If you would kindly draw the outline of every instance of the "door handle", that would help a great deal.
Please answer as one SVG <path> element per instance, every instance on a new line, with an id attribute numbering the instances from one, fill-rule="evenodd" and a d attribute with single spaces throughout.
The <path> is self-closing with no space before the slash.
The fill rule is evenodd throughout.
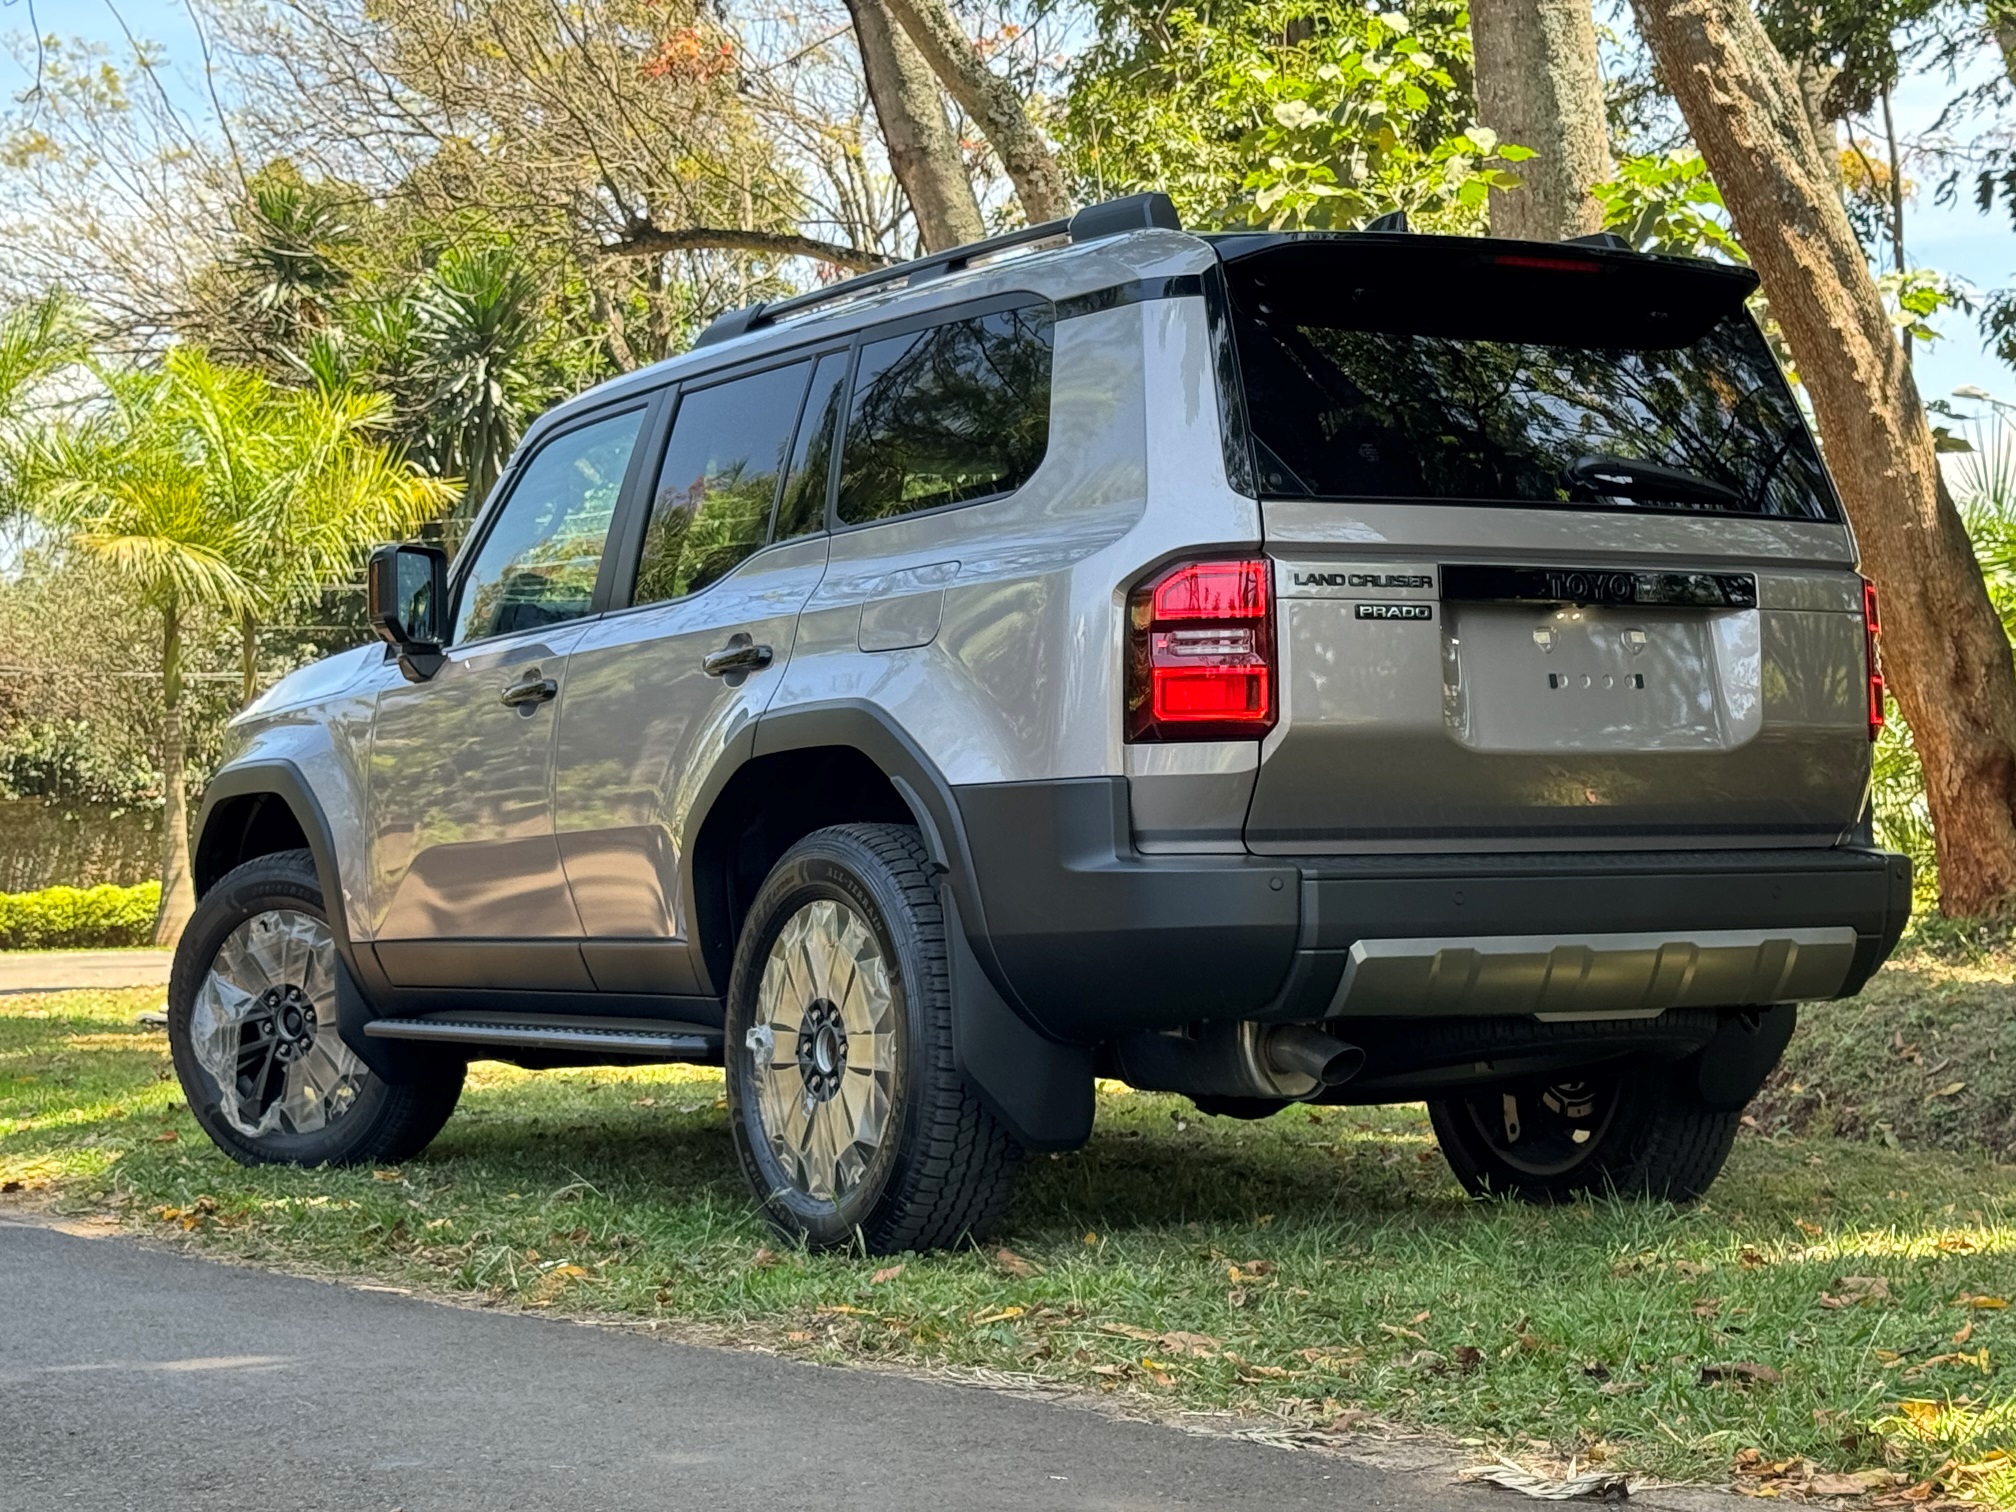
<path id="1" fill-rule="evenodd" d="M 749 673 L 767 668 L 774 658 L 770 645 L 752 643 L 751 638 L 739 632 L 722 648 L 707 654 L 702 661 L 703 671 L 710 676 L 728 676 Z"/>
<path id="2" fill-rule="evenodd" d="M 519 680 L 506 686 L 501 693 L 501 702 L 506 706 L 518 708 L 522 714 L 530 714 L 536 705 L 553 699 L 557 694 L 557 682 L 554 678 L 540 676 L 536 667 Z"/>

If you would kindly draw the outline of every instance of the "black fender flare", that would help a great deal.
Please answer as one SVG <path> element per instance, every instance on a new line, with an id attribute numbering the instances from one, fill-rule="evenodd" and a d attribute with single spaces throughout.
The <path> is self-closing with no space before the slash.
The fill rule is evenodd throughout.
<path id="1" fill-rule="evenodd" d="M 861 700 L 833 700 L 760 715 L 742 758 L 724 755 L 702 789 L 710 803 L 744 760 L 813 747 L 849 747 L 862 753 L 890 780 L 916 819 L 930 860 L 940 868 L 951 956 L 954 1061 L 974 1091 L 1025 1148 L 1035 1150 L 1077 1149 L 1089 1137 L 1093 1112 L 1094 1067 L 1092 1047 L 1058 1042 L 1035 1027 L 1001 970 L 986 929 L 984 909 L 976 887 L 964 827 L 950 787 L 930 759 L 884 709 Z M 688 829 L 695 835 L 705 816 L 697 802 Z M 681 875 L 691 907 L 691 877 Z"/>
<path id="2" fill-rule="evenodd" d="M 374 952 L 359 949 L 351 938 L 331 827 L 310 782 L 294 760 L 270 756 L 227 767 L 215 775 L 205 788 L 194 831 L 192 876 L 215 879 L 229 869 L 207 861 L 222 838 L 212 824 L 220 807 L 233 799 L 270 796 L 285 804 L 308 843 L 337 955 L 336 1008 L 338 1032 L 345 1045 L 376 1074 L 388 1081 L 404 1083 L 427 1073 L 435 1058 L 414 1054 L 412 1045 L 368 1037 L 362 1027 L 378 1014 L 363 984 L 381 982 Z"/>

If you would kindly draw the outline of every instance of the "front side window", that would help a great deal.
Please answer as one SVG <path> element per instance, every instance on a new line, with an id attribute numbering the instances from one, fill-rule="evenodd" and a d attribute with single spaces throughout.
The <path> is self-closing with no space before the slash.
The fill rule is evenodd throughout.
<path id="1" fill-rule="evenodd" d="M 772 514 L 811 364 L 798 362 L 682 395 L 668 443 L 645 534 L 633 604 L 651 603 L 692 594 L 724 576 L 768 540 Z"/>
<path id="2" fill-rule="evenodd" d="M 872 342 L 861 349 L 843 447 L 838 516 L 843 523 L 858 524 L 1003 494 L 1023 485 L 1043 458 L 1048 438 L 1054 315 L 1048 304 L 1031 304 Z"/>
<path id="3" fill-rule="evenodd" d="M 570 430 L 542 446 L 524 466 L 465 578 L 453 643 L 542 627 L 589 614 L 594 588 L 615 507 L 644 416 L 641 408 Z"/>

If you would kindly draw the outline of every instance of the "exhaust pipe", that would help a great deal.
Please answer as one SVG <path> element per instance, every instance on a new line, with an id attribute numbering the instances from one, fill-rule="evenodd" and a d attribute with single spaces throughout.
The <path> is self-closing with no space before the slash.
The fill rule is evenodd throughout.
<path id="1" fill-rule="evenodd" d="M 1360 1071 L 1366 1059 L 1364 1049 L 1305 1025 L 1282 1025 L 1268 1032 L 1261 1048 L 1265 1061 L 1276 1073 L 1309 1077 L 1322 1087 L 1333 1087 L 1348 1081 Z"/>

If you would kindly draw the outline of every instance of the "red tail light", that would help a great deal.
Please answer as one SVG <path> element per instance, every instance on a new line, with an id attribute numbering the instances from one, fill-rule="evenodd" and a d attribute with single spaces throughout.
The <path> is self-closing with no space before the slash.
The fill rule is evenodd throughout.
<path id="1" fill-rule="evenodd" d="M 1187 564 L 1170 569 L 1136 590 L 1130 599 L 1126 733 L 1128 740 L 1149 741 L 1260 738 L 1274 725 L 1274 641 L 1269 562 L 1257 559 Z"/>
<path id="2" fill-rule="evenodd" d="M 1885 682 L 1881 667 L 1879 646 L 1880 624 L 1876 587 L 1870 580 L 1862 579 L 1867 679 L 1868 725 L 1869 740 L 1877 740 L 1885 724 Z"/>

